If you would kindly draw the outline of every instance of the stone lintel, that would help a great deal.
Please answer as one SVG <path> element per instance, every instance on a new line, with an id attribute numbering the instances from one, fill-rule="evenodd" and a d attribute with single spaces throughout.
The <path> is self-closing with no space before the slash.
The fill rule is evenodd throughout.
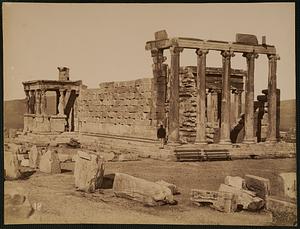
<path id="1" fill-rule="evenodd" d="M 276 54 L 276 50 L 275 46 L 267 45 L 256 45 L 242 44 L 235 42 L 216 41 L 210 40 L 205 41 L 205 40 L 190 38 L 185 38 L 180 37 L 174 38 L 159 40 L 151 41 L 146 42 L 145 50 L 150 50 L 155 48 L 158 49 L 165 49 L 169 48 L 173 45 L 183 48 L 192 49 L 203 49 L 220 51 L 229 50 L 229 49 L 235 52 L 243 53 L 248 52 L 255 52 L 259 54 Z"/>

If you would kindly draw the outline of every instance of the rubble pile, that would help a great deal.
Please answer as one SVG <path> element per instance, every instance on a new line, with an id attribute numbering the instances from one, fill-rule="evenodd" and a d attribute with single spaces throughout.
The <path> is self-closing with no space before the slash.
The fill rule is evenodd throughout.
<path id="1" fill-rule="evenodd" d="M 258 211 L 264 208 L 266 204 L 266 200 L 270 193 L 270 181 L 267 179 L 252 175 L 246 175 L 244 179 L 240 177 L 235 177 L 227 176 L 225 179 L 224 184 L 221 184 L 218 191 L 213 191 L 193 189 L 191 192 L 191 201 L 198 206 L 209 205 L 213 208 L 225 212 L 233 212 L 241 210 Z"/>

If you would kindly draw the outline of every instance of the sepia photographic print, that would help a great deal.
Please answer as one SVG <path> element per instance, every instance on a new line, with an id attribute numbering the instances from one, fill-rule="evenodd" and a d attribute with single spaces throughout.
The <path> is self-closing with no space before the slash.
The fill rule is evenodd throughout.
<path id="1" fill-rule="evenodd" d="M 6 2 L 2 4 L 3 26 L 3 50 L 4 70 L 3 74 L 4 116 L 3 130 L 4 224 L 133 224 L 297 226 L 296 144 L 295 3 L 197 3 L 193 4 L 141 3 L 128 4 L 88 3 L 16 3 Z"/>

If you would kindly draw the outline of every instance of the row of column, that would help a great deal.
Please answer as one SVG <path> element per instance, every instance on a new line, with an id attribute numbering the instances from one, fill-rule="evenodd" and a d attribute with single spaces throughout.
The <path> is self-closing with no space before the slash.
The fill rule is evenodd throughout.
<path id="1" fill-rule="evenodd" d="M 180 54 L 183 50 L 183 48 L 177 47 L 170 47 L 171 57 L 170 88 L 169 111 L 169 138 L 170 142 L 177 142 L 179 139 L 179 81 L 180 59 Z M 203 49 L 196 49 L 197 59 L 197 77 L 196 81 L 197 93 L 197 116 L 196 143 L 201 144 L 206 144 L 206 123 L 205 114 L 206 108 L 205 104 L 206 90 L 206 78 L 205 74 L 206 64 L 206 56 L 209 50 Z M 222 90 L 221 113 L 220 143 L 230 143 L 230 114 L 231 98 L 230 81 L 231 59 L 234 55 L 233 50 L 226 50 L 221 51 L 223 72 L 222 77 Z M 256 52 L 243 53 L 243 55 L 247 62 L 247 73 L 245 85 L 245 134 L 244 143 L 255 143 L 254 122 L 254 70 L 255 60 L 258 56 Z M 269 90 L 268 98 L 269 126 L 268 141 L 272 142 L 276 142 L 276 72 L 277 60 L 279 59 L 277 55 L 268 55 L 269 63 L 268 92 Z"/>
<path id="2" fill-rule="evenodd" d="M 25 90 L 26 100 L 26 113 L 30 114 L 45 115 L 46 113 L 47 101 L 46 94 L 46 90 L 44 89 L 37 89 L 35 90 Z M 58 97 L 57 99 L 58 103 L 57 105 L 58 115 L 64 115 L 65 99 L 65 89 L 60 89 L 57 93 Z"/>
<path id="3" fill-rule="evenodd" d="M 214 128 L 218 128 L 220 123 L 219 116 L 219 98 L 222 92 L 222 90 L 218 89 L 206 89 L 206 96 L 207 100 L 206 107 L 206 120 L 210 123 L 211 123 Z M 243 90 L 239 89 L 232 89 L 231 92 L 231 101 L 230 124 L 231 128 L 235 125 L 236 125 L 239 119 L 242 112 L 242 94 Z"/>

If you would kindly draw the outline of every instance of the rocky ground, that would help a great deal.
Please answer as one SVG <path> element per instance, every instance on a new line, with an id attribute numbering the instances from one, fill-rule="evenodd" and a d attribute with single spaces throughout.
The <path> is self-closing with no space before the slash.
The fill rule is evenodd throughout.
<path id="1" fill-rule="evenodd" d="M 12 219 L 5 221 L 5 223 L 85 223 L 134 224 L 198 224 L 231 225 L 281 225 L 287 222 L 276 221 L 268 211 L 254 212 L 243 211 L 232 213 L 225 213 L 214 210 L 208 207 L 199 207 L 192 204 L 190 200 L 190 192 L 192 188 L 212 190 L 217 190 L 226 176 L 238 176 L 242 177 L 246 174 L 252 174 L 270 179 L 271 185 L 271 195 L 276 195 L 278 187 L 277 177 L 280 172 L 296 172 L 296 161 L 294 157 L 286 159 L 237 160 L 231 161 L 193 162 L 175 162 L 146 159 L 139 161 L 117 162 L 107 162 L 105 166 L 105 174 L 118 172 L 125 173 L 151 181 L 165 180 L 178 186 L 181 195 L 175 195 L 178 205 L 167 205 L 155 207 L 145 207 L 140 203 L 121 198 L 115 197 L 111 189 L 98 190 L 92 194 L 75 191 L 73 174 L 74 162 L 62 163 L 62 173 L 54 175 L 42 173 L 38 171 L 34 173 L 22 168 L 28 175 L 27 179 L 12 181 L 5 181 L 5 190 L 10 188 L 23 187 L 29 192 L 29 200 L 36 208 L 34 214 L 24 221 L 19 221 Z"/>

